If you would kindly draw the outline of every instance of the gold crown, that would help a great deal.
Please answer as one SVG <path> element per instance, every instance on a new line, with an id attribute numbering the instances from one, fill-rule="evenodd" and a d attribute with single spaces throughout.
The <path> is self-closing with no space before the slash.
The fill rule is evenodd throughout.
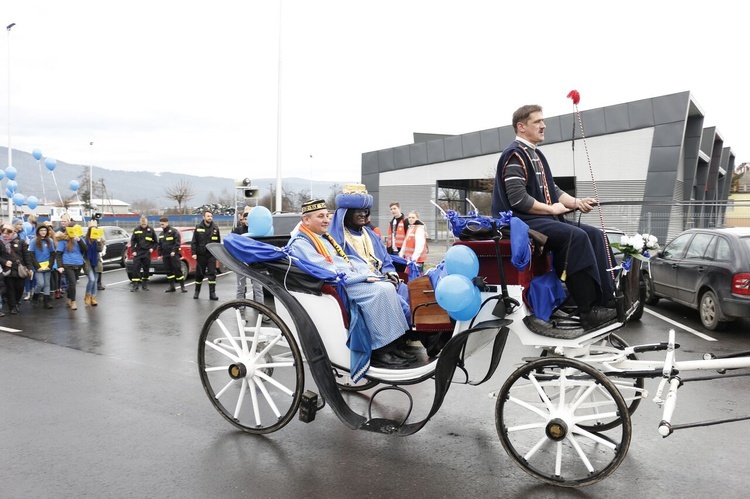
<path id="1" fill-rule="evenodd" d="M 367 194 L 366 186 L 363 184 L 346 184 L 343 186 L 342 193 L 345 194 Z"/>

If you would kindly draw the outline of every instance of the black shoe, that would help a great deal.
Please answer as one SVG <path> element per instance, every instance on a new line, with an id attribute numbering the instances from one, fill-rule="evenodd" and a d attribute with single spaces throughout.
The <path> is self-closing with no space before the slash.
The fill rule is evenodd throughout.
<path id="1" fill-rule="evenodd" d="M 19 313 L 20 309 L 18 305 L 17 305 L 13 307 L 12 307 L 10 311 L 11 316 L 12 315 L 16 315 Z"/>
<path id="2" fill-rule="evenodd" d="M 165 289 L 165 293 L 172 293 L 176 292 L 176 289 L 173 287 L 171 287 L 166 290 Z"/>
<path id="3" fill-rule="evenodd" d="M 100 283 L 97 284 L 97 289 L 100 290 L 104 290 L 105 288 L 105 286 Z"/>
<path id="4" fill-rule="evenodd" d="M 371 356 L 371 366 L 375 367 L 390 368 L 404 368 L 408 366 L 408 362 L 406 360 L 396 356 L 391 352 L 387 352 L 379 353 L 373 352 Z"/>
<path id="5" fill-rule="evenodd" d="M 405 360 L 408 362 L 414 362 L 417 360 L 417 356 L 413 354 L 403 350 L 399 348 L 395 348 L 391 353 L 395 355 L 397 357 Z"/>
<path id="6" fill-rule="evenodd" d="M 617 310 L 605 308 L 598 306 L 594 306 L 590 312 L 581 314 L 581 323 L 584 330 L 591 330 L 613 321 L 617 318 Z"/>
<path id="7" fill-rule="evenodd" d="M 219 300 L 218 296 L 215 294 L 210 294 L 209 297 L 210 300 L 214 300 L 215 301 Z"/>

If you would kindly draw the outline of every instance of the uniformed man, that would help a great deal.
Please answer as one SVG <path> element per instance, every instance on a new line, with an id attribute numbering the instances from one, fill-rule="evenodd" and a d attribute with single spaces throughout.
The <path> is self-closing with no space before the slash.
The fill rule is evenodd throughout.
<path id="1" fill-rule="evenodd" d="M 185 276 L 182 274 L 180 256 L 181 237 L 179 231 L 169 225 L 169 221 L 167 217 L 161 217 L 159 222 L 163 232 L 159 235 L 158 248 L 159 253 L 162 257 L 169 284 L 169 288 L 165 292 L 170 293 L 176 291 L 175 283 L 178 282 L 183 293 L 187 292 L 184 283 Z"/>
<path id="2" fill-rule="evenodd" d="M 219 300 L 215 292 L 216 282 L 216 259 L 207 248 L 207 245 L 211 243 L 221 243 L 221 238 L 219 228 L 213 223 L 212 212 L 206 209 L 203 215 L 203 221 L 196 226 L 191 244 L 192 254 L 192 258 L 197 261 L 196 272 L 195 290 L 193 298 L 198 300 L 204 276 L 208 279 L 210 300 Z"/>
<path id="3" fill-rule="evenodd" d="M 149 226 L 147 218 L 143 215 L 140 219 L 140 225 L 133 231 L 130 242 L 133 255 L 133 268 L 131 276 L 131 292 L 137 292 L 140 284 L 143 290 L 148 290 L 148 284 L 152 249 L 156 248 L 158 243 L 154 229 Z"/>

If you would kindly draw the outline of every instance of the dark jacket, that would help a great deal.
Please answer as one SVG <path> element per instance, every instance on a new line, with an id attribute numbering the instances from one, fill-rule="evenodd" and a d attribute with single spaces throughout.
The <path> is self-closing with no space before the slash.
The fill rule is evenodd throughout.
<path id="1" fill-rule="evenodd" d="M 149 256 L 152 249 L 156 248 L 158 244 L 158 240 L 154 229 L 150 226 L 143 228 L 139 225 L 133 230 L 130 241 L 132 250 L 135 255 L 140 257 Z"/>
<path id="2" fill-rule="evenodd" d="M 212 221 L 208 226 L 203 221 L 196 226 L 191 244 L 192 254 L 198 256 L 211 255 L 206 248 L 206 246 L 211 243 L 221 243 L 221 238 L 219 229 Z"/>
<path id="3" fill-rule="evenodd" d="M 181 240 L 181 236 L 179 231 L 171 226 L 166 226 L 159 236 L 158 247 L 159 255 L 166 256 L 173 252 L 178 253 L 180 252 Z"/>
<path id="4" fill-rule="evenodd" d="M 11 261 L 12 265 L 10 268 L 11 272 L 9 277 L 18 277 L 18 264 L 21 263 L 26 266 L 29 270 L 35 270 L 27 242 L 17 237 L 10 242 L 11 253 L 8 252 L 4 244 L 0 241 L 0 264 L 3 270 L 7 270 L 8 268 L 6 262 Z"/>

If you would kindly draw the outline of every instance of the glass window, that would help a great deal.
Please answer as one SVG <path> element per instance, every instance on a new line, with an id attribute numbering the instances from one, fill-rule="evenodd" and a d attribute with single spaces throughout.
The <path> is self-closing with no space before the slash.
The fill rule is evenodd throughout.
<path id="1" fill-rule="evenodd" d="M 717 237 L 717 241 L 715 257 L 716 261 L 731 261 L 731 249 L 729 243 L 725 238 L 721 237 Z"/>
<path id="2" fill-rule="evenodd" d="M 685 249 L 693 235 L 694 234 L 682 234 L 676 238 L 669 244 L 668 244 L 663 253 L 663 259 L 677 259 L 681 258 L 683 254 Z"/>
<path id="3" fill-rule="evenodd" d="M 689 246 L 689 247 L 685 256 L 686 259 L 704 259 L 704 256 L 711 242 L 715 236 L 711 234 L 696 234 Z"/>

